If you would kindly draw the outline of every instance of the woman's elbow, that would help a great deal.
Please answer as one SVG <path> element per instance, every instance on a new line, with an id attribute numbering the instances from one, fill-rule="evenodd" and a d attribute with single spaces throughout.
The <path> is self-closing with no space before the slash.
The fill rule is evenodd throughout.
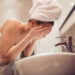
<path id="1" fill-rule="evenodd" d="M 5 56 L 4 57 L 3 56 L 1 60 L 3 64 L 9 64 L 11 62 L 11 58 L 9 58 L 10 56 L 9 57 Z"/>

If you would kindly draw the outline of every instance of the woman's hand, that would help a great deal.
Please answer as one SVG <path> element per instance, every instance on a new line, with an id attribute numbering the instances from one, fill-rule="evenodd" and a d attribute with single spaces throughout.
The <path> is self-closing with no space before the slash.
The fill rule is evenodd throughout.
<path id="1" fill-rule="evenodd" d="M 35 26 L 37 27 L 33 27 L 30 31 L 30 33 L 32 40 L 36 39 L 34 40 L 38 40 L 45 37 L 51 30 L 51 27 L 49 26 Z"/>

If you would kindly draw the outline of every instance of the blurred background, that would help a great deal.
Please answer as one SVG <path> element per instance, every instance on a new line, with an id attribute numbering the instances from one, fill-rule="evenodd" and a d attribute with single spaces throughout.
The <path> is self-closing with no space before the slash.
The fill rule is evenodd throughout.
<path id="1" fill-rule="evenodd" d="M 75 0 L 57 0 L 61 6 L 62 10 L 62 13 L 59 19 L 59 20 L 56 21 L 54 26 L 50 34 L 46 37 L 44 39 L 38 40 L 35 46 L 34 51 L 35 54 L 45 53 L 49 52 L 51 53 L 64 52 L 68 52 L 69 48 L 68 50 L 64 44 L 64 48 L 62 45 L 55 46 L 56 44 L 64 42 L 68 42 L 69 41 L 69 37 L 73 38 L 71 40 L 71 44 L 70 42 L 71 46 L 72 52 L 75 52 L 75 32 L 74 34 L 75 30 Z M 16 18 L 20 20 L 25 23 L 29 18 L 29 10 L 30 10 L 32 6 L 37 0 L 0 0 L 0 26 L 9 18 Z"/>

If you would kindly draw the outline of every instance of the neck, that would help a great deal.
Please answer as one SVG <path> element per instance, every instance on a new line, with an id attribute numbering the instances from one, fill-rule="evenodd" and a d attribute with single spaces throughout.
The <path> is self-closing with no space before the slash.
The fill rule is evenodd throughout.
<path id="1" fill-rule="evenodd" d="M 24 27 L 26 31 L 27 30 L 31 28 L 31 27 L 30 23 L 26 22 L 28 23 L 24 23 Z"/>

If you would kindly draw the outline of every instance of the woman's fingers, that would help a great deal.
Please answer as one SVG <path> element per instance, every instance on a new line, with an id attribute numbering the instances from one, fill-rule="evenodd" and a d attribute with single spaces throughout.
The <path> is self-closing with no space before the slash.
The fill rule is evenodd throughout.
<path id="1" fill-rule="evenodd" d="M 42 32 L 46 32 L 44 31 L 49 30 L 50 32 L 50 28 L 48 27 L 44 28 L 42 28 L 38 30 L 35 30 L 35 32 L 41 33 Z"/>
<path id="2" fill-rule="evenodd" d="M 40 34 L 44 33 L 45 35 L 46 32 L 50 32 L 51 31 L 50 28 L 46 28 L 44 29 L 38 30 L 38 32 L 36 33 Z"/>
<path id="3" fill-rule="evenodd" d="M 46 35 L 51 31 L 47 30 L 45 31 L 40 33 L 39 32 L 38 36 L 44 36 Z"/>
<path id="4" fill-rule="evenodd" d="M 33 27 L 31 30 L 31 33 L 30 33 L 32 37 L 32 38 L 36 39 L 40 39 L 46 36 L 51 30 L 51 28 L 47 26 L 46 27 L 42 26 L 35 26 L 37 27 Z"/>
<path id="5" fill-rule="evenodd" d="M 38 26 L 31 28 L 34 30 L 38 30 L 46 28 L 51 28 L 48 26 Z"/>
<path id="6" fill-rule="evenodd" d="M 42 26 L 38 26 L 31 28 L 34 30 L 38 30 L 44 27 Z"/>
<path id="7" fill-rule="evenodd" d="M 39 33 L 40 34 L 35 34 L 38 36 L 35 38 L 39 39 L 43 38 L 47 35 L 48 35 L 50 31 L 48 29 L 47 31 Z"/>

